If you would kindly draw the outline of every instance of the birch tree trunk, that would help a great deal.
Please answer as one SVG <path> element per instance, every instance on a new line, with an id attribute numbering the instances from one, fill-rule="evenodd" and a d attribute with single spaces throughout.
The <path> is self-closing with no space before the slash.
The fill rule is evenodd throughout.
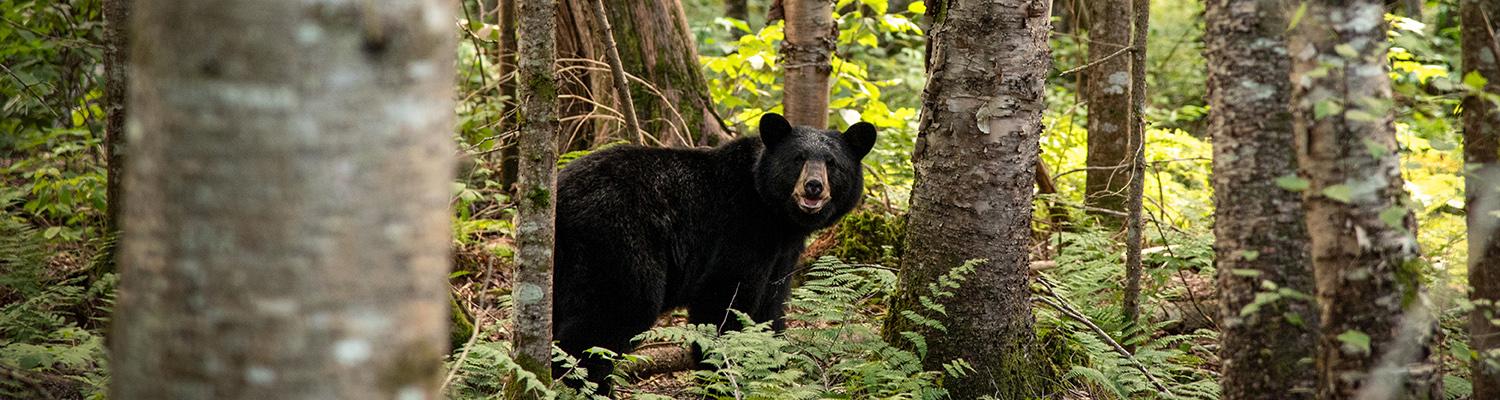
<path id="1" fill-rule="evenodd" d="M 1278 187 L 1275 180 L 1298 173 L 1291 119 L 1287 106 L 1290 95 L 1290 64 L 1283 34 L 1289 22 L 1280 0 L 1209 0 L 1205 6 L 1209 104 L 1209 127 L 1213 140 L 1214 227 L 1221 335 L 1221 387 L 1224 400 L 1250 400 L 1311 399 L 1316 382 L 1313 365 L 1298 361 L 1314 352 L 1318 318 L 1314 302 L 1286 297 L 1260 307 L 1258 312 L 1240 315 L 1262 290 L 1262 281 L 1309 295 L 1315 292 L 1300 193 Z"/>
<path id="2" fill-rule="evenodd" d="M 1131 178 L 1132 160 L 1135 148 L 1142 141 L 1136 136 L 1131 119 L 1132 102 L 1129 94 L 1132 83 L 1130 46 L 1132 26 L 1130 0 L 1088 0 L 1087 4 L 1093 17 L 1089 19 L 1088 42 L 1089 65 L 1085 71 L 1088 130 L 1086 163 L 1085 204 L 1090 208 L 1089 213 L 1100 217 L 1107 225 L 1120 227 L 1127 209 L 1127 193 Z"/>
<path id="3" fill-rule="evenodd" d="M 1500 357 L 1491 353 L 1500 350 L 1500 326 L 1490 322 L 1500 317 L 1495 304 L 1500 298 L 1500 217 L 1500 144 L 1500 110 L 1491 100 L 1469 95 L 1463 102 L 1464 142 L 1465 158 L 1469 173 L 1466 177 L 1469 260 L 1469 280 L 1474 289 L 1470 297 L 1477 306 L 1471 317 L 1472 349 L 1482 356 L 1473 364 L 1474 399 L 1500 397 Z M 1500 94 L 1500 40 L 1495 36 L 1500 29 L 1500 4 L 1494 1 L 1466 0 L 1461 3 L 1463 70 L 1465 74 L 1476 73 L 1488 80 L 1483 90 L 1490 95 Z"/>
<path id="4" fill-rule="evenodd" d="M 194 2 L 143 0 L 133 3 L 127 181 L 120 262 L 121 280 L 111 340 L 113 399 L 380 399 L 437 398 L 448 338 L 449 190 L 453 168 L 454 4 L 439 0 L 325 1 L 314 3 L 293 0 Z"/>
<path id="5" fill-rule="evenodd" d="M 1429 348 L 1434 321 L 1425 308 L 1419 285 L 1414 218 L 1406 207 L 1392 116 L 1383 2 L 1375 0 L 1316 0 L 1307 2 L 1307 12 L 1291 35 L 1289 52 L 1293 59 L 1291 78 L 1294 125 L 1301 174 L 1311 182 L 1303 197 L 1320 309 L 1321 330 L 1317 358 L 1319 399 L 1378 398 L 1435 398 L 1442 393 Z"/>
<path id="6" fill-rule="evenodd" d="M 928 3 L 930 59 L 914 162 L 916 177 L 908 223 L 907 250 L 900 274 L 900 284 L 883 332 L 894 343 L 907 343 L 900 333 L 910 331 L 922 334 L 928 345 L 927 368 L 933 368 L 962 357 L 977 370 L 945 383 L 953 398 L 966 399 L 989 395 L 1003 399 L 1032 398 L 1043 392 L 1046 379 L 1035 363 L 1033 321 L 1028 273 L 1034 170 L 1039 152 L 1040 119 L 1045 106 L 1043 82 L 1049 68 L 1047 0 L 947 0 Z M 944 301 L 947 315 L 937 315 L 919 304 L 918 296 L 930 296 L 929 284 L 968 260 L 986 260 Z M 900 316 L 907 310 L 941 320 L 947 332 L 925 330 Z"/>
<path id="7" fill-rule="evenodd" d="M 529 0 L 521 3 L 519 19 L 519 80 L 521 133 L 519 139 L 520 167 L 518 196 L 519 200 L 517 232 L 518 246 L 514 293 L 515 313 L 512 340 L 516 362 L 544 382 L 551 381 L 552 303 L 552 279 L 555 224 L 556 154 L 555 138 L 558 132 L 557 83 L 554 70 L 555 56 L 556 5 L 554 0 Z M 539 398 L 537 393 L 523 392 L 519 385 L 510 385 L 514 398 Z"/>
<path id="8" fill-rule="evenodd" d="M 785 20 L 785 39 L 781 47 L 782 64 L 785 72 L 783 99 L 784 114 L 792 124 L 809 126 L 819 129 L 827 128 L 829 93 L 829 75 L 832 70 L 831 62 L 837 33 L 832 17 L 833 0 L 784 0 L 783 9 Z"/>

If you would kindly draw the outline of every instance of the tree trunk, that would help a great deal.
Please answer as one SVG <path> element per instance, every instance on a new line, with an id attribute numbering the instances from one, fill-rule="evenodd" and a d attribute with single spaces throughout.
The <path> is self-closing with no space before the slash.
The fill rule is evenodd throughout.
<path id="1" fill-rule="evenodd" d="M 1139 306 L 1143 268 L 1141 260 L 1142 232 L 1143 224 L 1142 213 L 1144 192 L 1145 146 L 1140 138 L 1144 138 L 1145 124 L 1143 112 L 1147 90 L 1145 75 L 1146 42 L 1149 23 L 1149 0 L 1132 0 L 1130 5 L 1132 24 L 1130 63 L 1131 76 L 1130 85 L 1130 117 L 1128 121 L 1131 137 L 1136 138 L 1127 149 L 1130 153 L 1125 209 L 1126 213 L 1126 275 L 1124 299 L 1124 308 L 1126 320 L 1132 323 L 1137 323 L 1140 311 Z"/>
<path id="2" fill-rule="evenodd" d="M 1309 0 L 1305 16 L 1291 36 L 1289 48 L 1292 58 L 1292 108 L 1300 170 L 1310 182 L 1304 201 L 1320 310 L 1321 331 L 1317 359 L 1319 399 L 1373 398 L 1433 398 L 1440 393 L 1436 369 L 1430 358 L 1432 317 L 1425 309 L 1418 282 L 1417 247 L 1414 235 L 1415 219 L 1403 205 L 1405 196 L 1392 120 L 1383 2 L 1375 0 Z"/>
<path id="3" fill-rule="evenodd" d="M 513 117 L 507 118 L 518 100 L 517 77 L 505 78 L 517 70 L 518 36 L 517 18 L 518 10 L 517 2 L 525 0 L 500 0 L 500 47 L 497 64 L 500 78 L 499 89 L 502 95 L 510 97 L 501 111 L 503 122 L 498 129 L 508 131 L 516 127 L 520 119 L 519 113 Z M 510 189 L 518 181 L 519 157 L 516 144 L 519 133 L 502 136 L 500 144 L 501 180 L 502 188 Z"/>
<path id="4" fill-rule="evenodd" d="M 749 23 L 749 15 L 748 0 L 724 0 L 725 13 L 725 17 L 736 19 Z"/>
<path id="5" fill-rule="evenodd" d="M 685 146 L 722 140 L 728 136 L 714 109 L 698 59 L 694 39 L 678 0 L 604 0 L 615 39 L 623 45 L 618 48 L 625 72 L 645 82 L 633 82 L 631 88 L 636 112 L 643 129 L 656 135 L 656 141 L 666 145 Z M 604 42 L 593 33 L 596 22 L 592 15 L 590 0 L 564 0 L 558 4 L 559 19 L 557 42 L 558 54 L 565 66 L 588 66 L 576 75 L 559 76 L 559 92 L 564 95 L 578 96 L 617 109 L 609 67 L 604 64 Z M 562 101 L 560 118 L 567 123 L 561 127 L 566 139 L 561 144 L 568 148 L 587 147 L 618 137 L 621 124 L 596 124 L 603 119 L 584 117 L 592 113 L 609 114 L 588 101 L 569 98 Z M 595 62 L 580 62 L 566 59 L 587 59 Z"/>
<path id="6" fill-rule="evenodd" d="M 832 71 L 831 62 L 837 32 L 832 17 L 833 0 L 785 0 L 782 5 L 786 22 L 785 37 L 781 47 L 782 62 L 785 72 L 785 81 L 783 93 L 783 112 L 792 124 L 809 126 L 820 129 L 827 128 L 829 93 L 829 75 Z"/>
<path id="7" fill-rule="evenodd" d="M 1474 289 L 1470 296 L 1477 307 L 1471 317 L 1472 349 L 1482 357 L 1473 364 L 1474 399 L 1500 397 L 1500 359 L 1486 355 L 1500 348 L 1500 326 L 1490 322 L 1500 317 L 1495 304 L 1500 298 L 1500 218 L 1496 217 L 1500 211 L 1500 185 L 1500 108 L 1490 101 L 1479 96 L 1467 96 L 1463 104 L 1465 158 L 1469 173 L 1466 177 L 1470 283 Z M 1461 4 L 1463 69 L 1465 74 L 1476 73 L 1488 80 L 1484 92 L 1491 94 L 1500 93 L 1500 43 L 1495 32 L 1500 30 L 1500 3 L 1481 0 L 1467 0 Z"/>
<path id="8" fill-rule="evenodd" d="M 1039 151 L 1040 119 L 1045 106 L 1044 81 L 1051 64 L 1047 41 L 1049 26 L 1045 0 L 955 0 L 929 3 L 931 64 L 914 158 L 916 179 L 909 216 L 907 242 L 898 291 L 884 329 L 886 337 L 894 343 L 906 343 L 900 333 L 914 331 L 924 336 L 929 348 L 924 363 L 931 370 L 960 357 L 977 370 L 945 383 L 953 398 L 963 399 L 991 395 L 1002 399 L 1035 397 L 1044 392 L 1047 379 L 1036 365 L 1028 275 L 1034 172 Z M 937 278 L 969 260 L 985 260 L 948 298 L 933 297 L 928 288 Z M 940 320 L 947 328 L 942 333 L 921 328 L 901 316 L 906 310 Z M 946 304 L 946 315 L 923 308 L 918 296 L 928 296 Z"/>
<path id="9" fill-rule="evenodd" d="M 1086 71 L 1085 95 L 1088 106 L 1088 130 L 1086 163 L 1085 204 L 1109 226 L 1119 227 L 1127 209 L 1127 193 L 1130 181 L 1134 151 L 1142 141 L 1135 133 L 1131 119 L 1130 89 L 1132 80 L 1130 46 L 1132 24 L 1130 0 L 1092 0 L 1088 2 L 1091 14 L 1088 41 L 1089 66 Z"/>
<path id="10" fill-rule="evenodd" d="M 113 399 L 194 399 L 437 398 L 448 338 L 449 188 L 453 172 L 453 4 L 438 0 L 346 1 L 220 1 L 212 4 L 143 0 L 133 4 L 128 166 L 121 255 L 121 282 L 111 341 Z"/>
<path id="11" fill-rule="evenodd" d="M 126 99 L 128 87 L 128 61 L 129 35 L 128 25 L 131 0 L 103 0 L 102 11 L 105 21 L 105 39 L 104 54 L 105 82 L 103 103 L 106 108 L 104 147 L 106 162 L 106 230 L 113 232 L 119 229 L 121 205 L 121 174 L 123 167 L 124 128 L 126 113 Z"/>
<path id="12" fill-rule="evenodd" d="M 554 69 L 556 50 L 556 5 L 554 0 L 531 0 L 521 3 L 519 19 L 520 44 L 519 65 L 521 131 L 518 142 L 520 152 L 519 199 L 517 233 L 518 245 L 514 293 L 515 316 L 512 340 L 515 362 L 544 382 L 551 382 L 552 304 L 552 278 L 555 216 L 556 154 L 555 138 L 558 132 L 557 80 Z M 520 385 L 510 385 L 512 398 L 539 398 L 537 393 L 524 392 Z"/>
<path id="13" fill-rule="evenodd" d="M 1215 256 L 1220 302 L 1222 395 L 1225 400 L 1248 400 L 1311 399 L 1316 382 L 1313 366 L 1298 360 L 1314 352 L 1317 316 L 1313 302 L 1284 297 L 1246 316 L 1240 314 L 1262 290 L 1262 281 L 1305 294 L 1315 293 L 1300 193 L 1276 186 L 1276 179 L 1298 173 L 1291 120 L 1287 107 L 1290 95 L 1289 64 L 1283 33 L 1289 24 L 1280 0 L 1209 0 L 1205 5 L 1209 101 L 1211 105 L 1209 120 L 1214 150 L 1213 169 Z"/>

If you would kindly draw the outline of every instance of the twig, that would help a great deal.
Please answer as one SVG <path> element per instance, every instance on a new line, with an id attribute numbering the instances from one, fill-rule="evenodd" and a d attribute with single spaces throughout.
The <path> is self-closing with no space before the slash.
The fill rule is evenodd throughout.
<path id="1" fill-rule="evenodd" d="M 1490 40 L 1489 44 L 1491 48 L 1491 53 L 1500 57 L 1500 39 L 1498 39 L 1493 28 L 1493 24 L 1487 11 L 1480 10 L 1481 16 L 1484 20 L 1484 26 L 1485 26 Z"/>
<path id="2" fill-rule="evenodd" d="M 605 54 L 609 62 L 613 84 L 620 102 L 620 109 L 627 122 L 627 127 L 632 134 L 626 135 L 627 141 L 633 144 L 639 144 L 642 131 L 635 111 L 631 94 L 628 87 L 628 80 L 625 75 L 615 39 L 602 0 L 592 0 L 591 4 L 597 21 L 598 36 L 602 38 L 605 49 Z"/>
<path id="3" fill-rule="evenodd" d="M 1134 47 L 1123 47 L 1115 52 L 1097 60 L 1088 63 L 1068 70 L 1060 73 L 1059 76 L 1064 76 L 1084 70 L 1100 64 L 1120 55 L 1134 50 Z"/>
<path id="4" fill-rule="evenodd" d="M 22 86 L 24 90 L 50 111 L 55 116 L 59 118 L 63 117 L 52 105 L 48 103 L 32 89 L 32 85 L 26 82 L 3 63 L 0 63 L 0 69 L 4 69 L 6 73 L 17 81 Z"/>

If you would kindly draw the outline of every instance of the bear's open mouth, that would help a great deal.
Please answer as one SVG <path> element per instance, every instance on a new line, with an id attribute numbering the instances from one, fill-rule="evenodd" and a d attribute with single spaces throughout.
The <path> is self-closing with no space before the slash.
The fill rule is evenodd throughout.
<path id="1" fill-rule="evenodd" d="M 819 211 L 827 202 L 828 198 L 826 197 L 810 198 L 802 196 L 796 196 L 798 205 L 804 212 L 811 213 Z"/>

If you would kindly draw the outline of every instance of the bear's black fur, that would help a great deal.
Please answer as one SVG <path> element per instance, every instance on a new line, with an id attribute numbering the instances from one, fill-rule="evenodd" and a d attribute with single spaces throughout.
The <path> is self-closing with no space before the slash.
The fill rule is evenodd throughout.
<path id="1" fill-rule="evenodd" d="M 863 193 L 861 160 L 872 148 L 876 135 L 873 125 L 858 122 L 843 133 L 790 125 L 781 115 L 767 114 L 761 118 L 761 136 L 737 139 L 712 149 L 665 149 L 624 145 L 601 150 L 571 162 L 559 175 L 556 229 L 554 332 L 561 348 L 584 361 L 592 381 L 604 383 L 612 366 L 584 355 L 583 350 L 599 347 L 622 353 L 632 350 L 630 339 L 650 328 L 661 313 L 686 306 L 690 323 L 719 325 L 722 329 L 738 329 L 737 319 L 726 311 L 731 306 L 760 322 L 771 321 L 779 331 L 792 273 L 809 233 L 831 225 L 859 204 Z"/>

